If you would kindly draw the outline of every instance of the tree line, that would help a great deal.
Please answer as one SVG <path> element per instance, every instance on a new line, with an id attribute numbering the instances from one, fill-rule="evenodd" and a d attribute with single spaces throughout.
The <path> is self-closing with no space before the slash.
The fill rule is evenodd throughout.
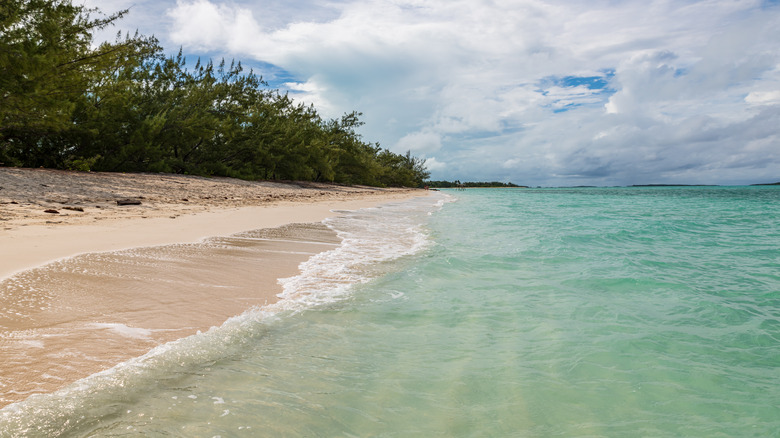
<path id="1" fill-rule="evenodd" d="M 429 175 L 424 161 L 408 153 L 399 155 L 363 139 L 355 130 L 363 124 L 357 111 L 332 120 L 321 117 L 314 107 L 297 103 L 287 95 L 273 89 L 253 71 L 245 72 L 240 62 L 198 62 L 190 69 L 181 51 L 175 56 L 165 56 L 157 38 L 119 33 L 114 41 L 93 46 L 93 34 L 119 21 L 128 10 L 108 15 L 65 0 L 4 0 L 0 5 L 0 165 L 101 171 L 156 172 L 225 176 L 247 179 L 303 180 L 379 186 L 420 186 Z"/>

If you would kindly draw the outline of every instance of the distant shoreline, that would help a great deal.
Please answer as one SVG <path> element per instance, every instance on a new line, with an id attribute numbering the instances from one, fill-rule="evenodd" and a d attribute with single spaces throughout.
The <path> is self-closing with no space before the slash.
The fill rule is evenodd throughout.
<path id="1" fill-rule="evenodd" d="M 714 184 L 639 184 L 627 185 L 605 186 L 588 185 L 566 186 L 538 186 L 518 185 L 510 183 L 505 184 L 489 185 L 492 183 L 478 182 L 463 183 L 461 186 L 453 185 L 446 186 L 436 185 L 427 186 L 432 189 L 464 189 L 487 188 L 503 188 L 536 189 L 562 189 L 585 188 L 636 188 L 659 187 L 727 187 L 730 185 Z M 780 186 L 780 181 L 773 183 L 762 183 L 738 185 L 746 187 L 755 186 Z"/>

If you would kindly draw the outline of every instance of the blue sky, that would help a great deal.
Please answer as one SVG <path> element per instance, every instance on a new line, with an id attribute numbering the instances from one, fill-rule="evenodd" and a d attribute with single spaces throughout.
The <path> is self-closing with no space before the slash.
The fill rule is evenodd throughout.
<path id="1" fill-rule="evenodd" d="M 438 0 L 284 1 L 199 0 L 85 0 L 106 12 L 131 8 L 119 27 L 156 35 L 171 54 L 181 47 L 193 62 L 195 57 L 239 59 L 277 87 L 314 106 L 327 118 L 356 110 L 364 114 L 363 138 L 397 152 L 409 151 L 428 160 L 433 179 L 496 180 L 532 185 L 618 185 L 664 183 L 699 184 L 742 184 L 780 181 L 780 6 L 777 1 L 755 0 L 659 1 Z"/>

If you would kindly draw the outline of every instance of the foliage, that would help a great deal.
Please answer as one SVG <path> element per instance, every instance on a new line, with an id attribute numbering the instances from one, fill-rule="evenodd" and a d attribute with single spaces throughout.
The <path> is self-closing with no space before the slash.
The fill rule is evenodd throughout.
<path id="1" fill-rule="evenodd" d="M 33 167 L 47 167 L 109 171 L 146 171 L 228 176 L 249 179 L 277 179 L 322 181 L 383 186 L 420 186 L 429 175 L 422 159 L 393 153 L 363 140 L 356 130 L 361 124 L 360 113 L 352 112 L 338 119 L 323 120 L 313 107 L 296 103 L 285 94 L 269 89 L 263 79 L 252 72 L 245 73 L 240 62 L 214 64 L 198 62 L 189 70 L 182 54 L 166 58 L 155 37 L 118 35 L 114 42 L 93 47 L 91 33 L 119 21 L 126 11 L 103 17 L 98 11 L 75 5 L 69 0 L 5 0 L 0 6 L 0 164 Z"/>

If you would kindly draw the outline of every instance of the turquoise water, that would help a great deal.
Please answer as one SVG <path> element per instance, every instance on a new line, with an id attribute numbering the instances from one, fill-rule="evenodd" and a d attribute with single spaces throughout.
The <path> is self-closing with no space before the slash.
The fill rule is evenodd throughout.
<path id="1" fill-rule="evenodd" d="M 322 254 L 304 266 L 303 275 L 286 281 L 287 305 L 238 316 L 219 328 L 159 348 L 148 355 L 81 382 L 57 394 L 35 397 L 0 411 L 0 429 L 22 436 L 372 436 L 663 437 L 780 437 L 780 187 L 651 188 L 491 189 L 448 192 L 408 203 L 352 213 L 329 223 L 346 241 L 340 252 Z"/>

